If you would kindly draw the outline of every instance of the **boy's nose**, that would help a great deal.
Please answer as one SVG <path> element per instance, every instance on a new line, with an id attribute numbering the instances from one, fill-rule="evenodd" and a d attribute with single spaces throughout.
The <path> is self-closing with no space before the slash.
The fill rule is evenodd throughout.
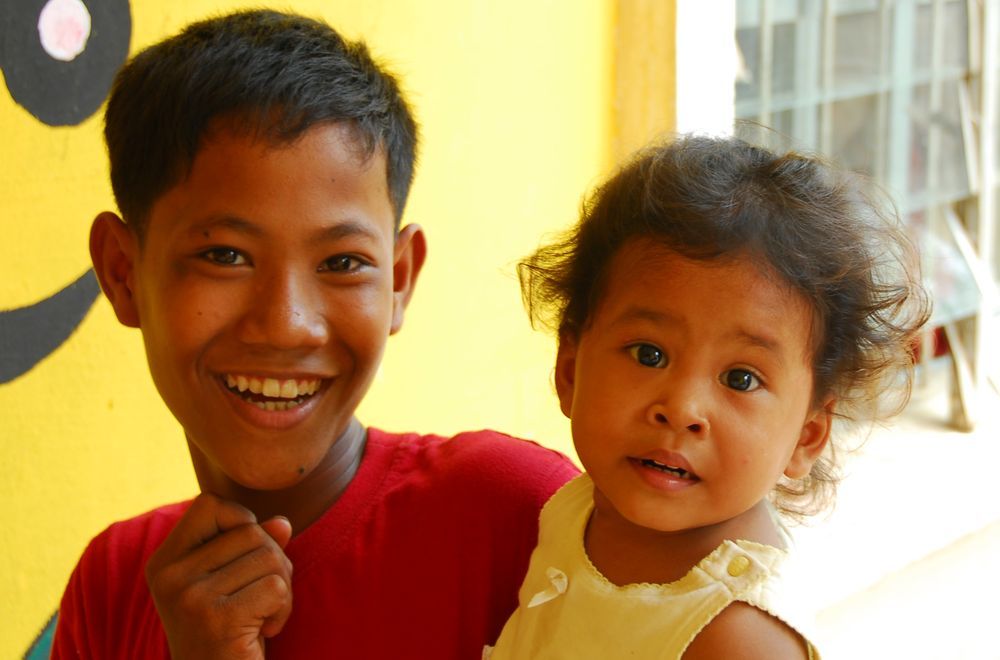
<path id="1" fill-rule="evenodd" d="M 248 308 L 240 325 L 240 339 L 249 344 L 263 345 L 280 349 L 308 348 L 322 346 L 328 338 L 328 327 L 323 312 L 322 295 L 308 284 L 308 276 L 303 277 L 292 274 L 284 274 L 278 277 L 262 278 L 260 286 L 256 287 L 253 299 L 248 302 Z"/>
<path id="2" fill-rule="evenodd" d="M 675 431 L 683 429 L 696 434 L 705 434 L 709 429 L 709 422 L 707 412 L 707 394 L 694 384 L 683 383 L 663 390 L 655 401 L 651 403 L 647 410 L 647 421 L 654 426 L 668 427 Z"/>

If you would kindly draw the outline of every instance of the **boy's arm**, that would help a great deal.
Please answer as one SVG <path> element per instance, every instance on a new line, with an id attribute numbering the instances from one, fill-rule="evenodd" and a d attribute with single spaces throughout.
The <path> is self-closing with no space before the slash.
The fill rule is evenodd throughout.
<path id="1" fill-rule="evenodd" d="M 291 587 L 292 565 L 282 550 L 292 535 L 287 519 L 275 518 L 258 524 L 253 513 L 239 505 L 203 493 L 194 502 L 146 565 L 146 578 L 174 658 L 260 659 L 264 657 L 264 639 L 276 635 L 280 631 L 291 612 L 292 600 Z"/>

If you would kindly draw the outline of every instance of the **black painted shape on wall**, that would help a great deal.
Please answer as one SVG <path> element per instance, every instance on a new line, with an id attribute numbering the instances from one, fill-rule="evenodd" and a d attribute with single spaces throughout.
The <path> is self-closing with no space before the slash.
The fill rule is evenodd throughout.
<path id="1" fill-rule="evenodd" d="M 82 321 L 100 292 L 98 282 L 92 270 L 88 269 L 80 278 L 52 296 L 29 306 L 10 310 L 0 310 L 0 384 L 14 380 L 28 371 L 63 344 Z"/>
<path id="2" fill-rule="evenodd" d="M 0 67 L 12 98 L 40 121 L 51 126 L 77 125 L 92 115 L 103 103 L 116 73 L 127 57 L 131 33 L 130 6 L 128 0 L 83 0 L 91 18 L 91 32 L 85 48 L 76 58 L 68 62 L 53 59 L 43 48 L 38 34 L 38 17 L 47 0 L 3 0 L 0 4 Z"/>

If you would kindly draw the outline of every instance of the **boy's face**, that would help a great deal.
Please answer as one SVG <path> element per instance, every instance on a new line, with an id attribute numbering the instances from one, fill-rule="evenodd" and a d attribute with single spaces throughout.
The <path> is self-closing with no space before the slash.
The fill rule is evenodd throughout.
<path id="1" fill-rule="evenodd" d="M 200 480 L 264 490 L 293 486 L 327 460 L 331 448 L 346 428 L 376 373 L 388 335 L 396 331 L 423 257 L 423 237 L 414 225 L 396 235 L 381 149 L 364 162 L 347 126 L 327 123 L 313 127 L 294 143 L 277 146 L 220 128 L 207 135 L 188 177 L 157 200 L 150 213 L 143 246 L 137 246 L 132 231 L 122 235 L 123 259 L 98 271 L 115 271 L 125 285 L 121 293 L 109 294 L 121 321 L 141 327 L 151 373 L 161 396 L 184 428 Z M 108 273 L 101 280 L 108 292 Z"/>
<path id="2" fill-rule="evenodd" d="M 580 458 L 596 485 L 595 505 L 611 517 L 643 528 L 669 532 L 709 527 L 734 521 L 761 502 L 784 473 L 795 479 L 806 475 L 828 438 L 829 410 L 812 406 L 812 310 L 804 298 L 763 273 L 747 256 L 721 262 L 692 261 L 656 244 L 639 242 L 626 245 L 612 260 L 607 284 L 589 325 L 578 339 L 561 341 L 555 380 L 564 412 L 571 418 L 574 442 Z"/>

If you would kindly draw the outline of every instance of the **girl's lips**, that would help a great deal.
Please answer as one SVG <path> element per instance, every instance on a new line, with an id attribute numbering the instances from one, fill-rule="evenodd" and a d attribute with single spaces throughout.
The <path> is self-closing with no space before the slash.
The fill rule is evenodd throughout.
<path id="1" fill-rule="evenodd" d="M 656 451 L 640 456 L 628 458 L 630 464 L 647 484 L 658 490 L 670 492 L 679 491 L 690 487 L 700 482 L 700 478 L 692 471 L 689 463 L 682 455 L 671 452 Z"/>
<path id="2" fill-rule="evenodd" d="M 694 478 L 697 478 L 690 463 L 682 454 L 663 450 L 655 450 L 635 457 L 629 457 L 630 459 L 648 464 L 652 467 L 661 467 L 671 469 L 689 474 Z"/>

